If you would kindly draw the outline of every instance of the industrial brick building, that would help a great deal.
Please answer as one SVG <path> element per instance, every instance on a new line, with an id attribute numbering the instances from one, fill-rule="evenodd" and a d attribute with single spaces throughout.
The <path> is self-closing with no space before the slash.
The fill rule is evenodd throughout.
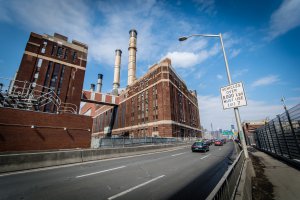
<path id="1" fill-rule="evenodd" d="M 126 89 L 118 93 L 120 76 L 121 50 L 116 50 L 115 70 L 112 97 L 118 99 L 115 106 L 106 105 L 98 107 L 95 105 L 87 104 L 82 107 L 81 113 L 89 115 L 93 117 L 93 138 L 112 136 L 139 137 L 190 137 L 201 136 L 199 111 L 196 91 L 190 91 L 184 82 L 176 73 L 171 64 L 171 60 L 167 58 L 159 63 L 152 66 L 145 75 L 137 79 L 135 75 L 136 73 L 136 53 L 137 49 L 136 44 L 137 33 L 134 29 L 130 31 L 129 48 L 128 81 L 128 85 Z M 84 91 L 84 94 L 96 97 L 105 96 L 101 91 L 92 91 Z M 119 95 L 114 97 L 113 95 Z"/>
<path id="2" fill-rule="evenodd" d="M 80 42 L 73 40 L 70 44 L 67 37 L 55 33 L 54 36 L 31 33 L 22 58 L 19 69 L 13 80 L 0 78 L 1 87 L 0 90 L 0 152 L 15 151 L 41 150 L 75 148 L 89 148 L 91 141 L 92 118 L 87 116 L 78 115 L 86 66 L 88 46 Z M 10 81 L 9 87 L 5 82 Z"/>
<path id="3" fill-rule="evenodd" d="M 25 51 L 22 58 L 19 69 L 15 78 L 17 80 L 14 84 L 15 90 L 18 86 L 20 91 L 24 87 L 36 90 L 34 95 L 41 95 L 46 94 L 51 91 L 54 95 L 54 99 L 60 99 L 60 102 L 56 103 L 56 101 L 49 102 L 50 98 L 45 102 L 38 109 L 45 112 L 54 112 L 63 111 L 67 109 L 72 109 L 72 111 L 78 113 L 79 109 L 80 101 L 87 61 L 88 46 L 75 40 L 68 42 L 68 38 L 62 35 L 55 33 L 54 36 L 31 33 L 25 48 Z"/>

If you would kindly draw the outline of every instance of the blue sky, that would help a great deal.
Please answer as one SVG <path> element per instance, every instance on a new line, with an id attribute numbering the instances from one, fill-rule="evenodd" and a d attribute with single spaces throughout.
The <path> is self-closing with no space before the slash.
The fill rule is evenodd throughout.
<path id="1" fill-rule="evenodd" d="M 89 89 L 90 83 L 96 83 L 98 73 L 104 74 L 103 91 L 109 92 L 112 88 L 115 48 L 123 51 L 121 65 L 121 87 L 126 87 L 127 79 L 129 29 L 137 29 L 137 77 L 143 75 L 149 67 L 166 57 L 171 58 L 173 66 L 185 81 L 189 89 L 196 89 L 198 93 L 201 123 L 205 128 L 210 129 L 211 122 L 214 128 L 228 129 L 235 121 L 233 110 L 223 110 L 220 97 L 220 88 L 228 84 L 220 42 L 217 38 L 193 37 L 184 42 L 178 42 L 178 37 L 186 35 L 206 33 L 213 34 L 222 33 L 233 82 L 243 81 L 249 106 L 240 108 L 242 121 L 247 120 L 260 120 L 267 117 L 272 118 L 277 114 L 282 113 L 283 109 L 280 99 L 283 95 L 289 108 L 300 102 L 300 39 L 300 0 L 246 0 L 242 1 L 232 0 L 150 0 L 146 1 L 130 0 L 126 1 L 120 0 L 103 1 L 81 0 L 0 0 L 0 28 L 1 32 L 0 45 L 0 77 L 12 77 L 19 66 L 30 32 L 53 34 L 55 32 L 68 36 L 69 40 L 74 39 L 88 44 L 89 48 L 88 61 L 85 79 L 84 88 Z"/>

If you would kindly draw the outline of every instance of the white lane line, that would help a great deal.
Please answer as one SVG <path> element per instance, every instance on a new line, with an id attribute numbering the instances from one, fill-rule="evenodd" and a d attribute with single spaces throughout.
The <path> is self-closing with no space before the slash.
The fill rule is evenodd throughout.
<path id="1" fill-rule="evenodd" d="M 202 159 L 209 157 L 211 154 L 209 154 L 201 158 Z"/>
<path id="2" fill-rule="evenodd" d="M 120 169 L 125 167 L 127 166 L 122 166 L 118 167 L 105 170 L 92 173 L 82 175 L 78 176 L 76 176 L 76 178 L 80 178 L 83 177 L 97 174 L 106 172 L 115 170 Z"/>
<path id="3" fill-rule="evenodd" d="M 187 153 L 185 152 L 181 153 L 180 153 L 172 155 L 173 157 Z"/>
<path id="4" fill-rule="evenodd" d="M 111 200 L 117 198 L 130 192 L 143 186 L 145 186 L 145 185 L 155 181 L 159 179 L 164 177 L 166 175 L 162 175 L 160 176 L 155 178 L 141 184 L 131 188 L 127 190 L 117 194 L 113 196 L 108 198 L 108 200 Z"/>

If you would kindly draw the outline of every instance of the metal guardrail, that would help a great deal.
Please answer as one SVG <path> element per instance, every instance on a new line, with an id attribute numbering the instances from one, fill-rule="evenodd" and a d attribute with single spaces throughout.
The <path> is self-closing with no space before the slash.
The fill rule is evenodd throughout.
<path id="1" fill-rule="evenodd" d="M 206 199 L 207 200 L 233 200 L 235 196 L 235 193 L 237 189 L 240 178 L 242 173 L 243 167 L 245 160 L 245 156 L 243 150 L 242 150 L 231 166 L 230 166 L 214 189 L 209 195 Z"/>
<path id="2" fill-rule="evenodd" d="M 288 110 L 270 121 L 263 126 L 257 129 L 254 134 L 254 138 L 256 143 L 256 147 L 260 150 L 282 159 L 296 165 L 300 168 L 300 103 L 294 107 Z"/>

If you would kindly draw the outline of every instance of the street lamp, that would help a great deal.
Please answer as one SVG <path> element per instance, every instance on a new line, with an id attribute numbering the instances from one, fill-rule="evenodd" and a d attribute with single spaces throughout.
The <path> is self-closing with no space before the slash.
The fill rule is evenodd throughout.
<path id="1" fill-rule="evenodd" d="M 181 42 L 187 40 L 188 38 L 197 36 L 204 37 L 216 37 L 220 38 L 223 54 L 224 59 L 226 68 L 227 76 L 229 84 L 230 86 L 232 83 L 232 82 L 227 59 L 225 51 L 223 42 L 222 35 L 220 32 L 218 35 L 210 34 L 194 34 L 187 36 L 180 37 L 178 40 Z M 250 158 L 249 157 L 243 131 L 241 123 L 239 111 L 238 107 L 234 107 L 234 111 L 239 134 L 244 152 L 246 158 Z"/>

